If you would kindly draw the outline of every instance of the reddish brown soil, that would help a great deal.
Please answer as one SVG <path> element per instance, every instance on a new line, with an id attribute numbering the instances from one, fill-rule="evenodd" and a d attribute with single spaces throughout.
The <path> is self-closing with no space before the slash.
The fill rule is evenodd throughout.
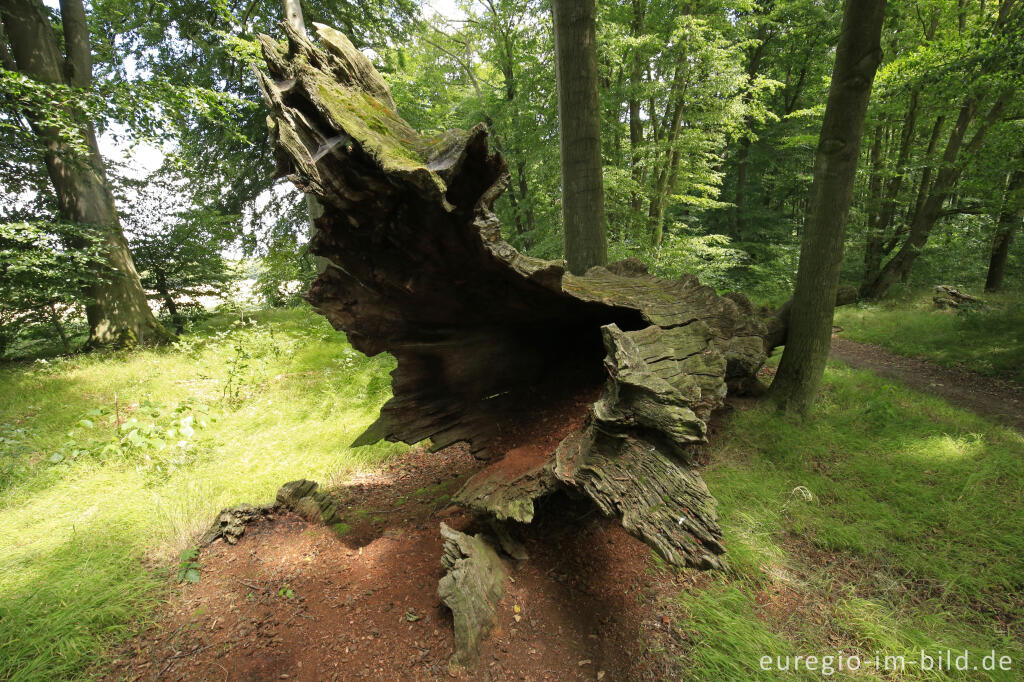
<path id="1" fill-rule="evenodd" d="M 547 401 L 538 415 L 524 414 L 512 423 L 512 427 L 500 438 L 496 449 L 505 451 L 504 455 L 479 474 L 488 478 L 502 477 L 510 481 L 544 465 L 563 439 L 571 433 L 582 428 L 590 406 L 600 397 L 602 386 L 594 386 L 575 395 Z"/>
<path id="2" fill-rule="evenodd" d="M 150 630 L 123 650 L 109 679 L 170 680 L 602 680 L 665 679 L 664 658 L 648 656 L 651 638 L 666 637 L 669 622 L 653 613 L 659 600 L 652 597 L 666 577 L 647 570 L 648 548 L 587 504 L 559 495 L 540 501 L 534 523 L 514 529 L 531 557 L 511 570 L 499 611 L 499 622 L 473 669 L 448 669 L 453 643 L 451 614 L 437 599 L 437 581 L 442 577 L 440 521 L 460 530 L 475 531 L 473 519 L 446 501 L 481 466 L 462 445 L 432 454 L 418 448 L 333 493 L 350 531 L 340 535 L 287 513 L 251 526 L 236 546 L 218 541 L 201 553 L 202 577 L 198 584 L 175 586 L 163 616 Z M 521 424 L 521 433 L 508 441 L 520 448 L 516 458 L 533 459 L 537 451 L 551 452 L 559 434 L 578 425 L 590 396 L 563 403 L 545 423 Z"/>
<path id="3" fill-rule="evenodd" d="M 858 343 L 833 334 L 831 354 L 854 368 L 868 369 L 884 377 L 894 379 L 916 390 L 941 397 L 953 404 L 1017 429 L 1024 431 L 1024 391 L 1001 380 L 961 369 L 944 367 L 922 359 L 896 355 L 877 345 Z"/>

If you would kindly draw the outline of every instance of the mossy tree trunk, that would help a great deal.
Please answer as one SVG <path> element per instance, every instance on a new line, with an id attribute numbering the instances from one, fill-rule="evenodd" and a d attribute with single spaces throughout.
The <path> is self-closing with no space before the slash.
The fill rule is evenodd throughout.
<path id="1" fill-rule="evenodd" d="M 707 445 L 709 417 L 729 393 L 759 387 L 756 375 L 771 348 L 786 334 L 787 315 L 753 307 L 743 295 L 720 296 L 691 276 L 669 281 L 650 276 L 638 261 L 623 261 L 573 276 L 562 262 L 525 257 L 505 242 L 492 206 L 511 179 L 503 157 L 489 147 L 485 125 L 428 136 L 418 134 L 397 114 L 385 81 L 341 33 L 317 24 L 321 48 L 286 24 L 287 43 L 260 36 L 268 71 L 257 75 L 268 106 L 279 172 L 322 203 L 309 249 L 326 264 L 305 298 L 364 354 L 391 353 L 397 358 L 390 400 L 356 446 L 383 439 L 417 443 L 428 439 L 435 450 L 460 441 L 491 463 L 466 484 L 455 500 L 491 518 L 531 521 L 536 499 L 568 489 L 586 496 L 674 564 L 708 568 L 722 566 L 723 545 L 712 496 L 700 478 L 698 462 Z M 586 413 L 565 436 L 523 458 L 510 453 L 510 432 L 543 434 L 552 406 L 565 397 L 580 399 Z"/>

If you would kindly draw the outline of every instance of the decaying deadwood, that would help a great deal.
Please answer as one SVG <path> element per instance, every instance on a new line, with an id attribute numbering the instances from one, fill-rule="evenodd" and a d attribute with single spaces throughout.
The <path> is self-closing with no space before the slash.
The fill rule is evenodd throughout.
<path id="1" fill-rule="evenodd" d="M 507 571 L 502 561 L 483 535 L 472 536 L 456 531 L 441 522 L 440 527 L 442 536 L 445 540 L 441 563 L 447 574 L 438 583 L 438 597 L 452 611 L 455 635 L 455 651 L 451 662 L 460 665 L 472 664 L 479 655 L 480 645 L 497 623 L 498 603 L 504 593 L 504 581 L 507 576 Z"/>
<path id="2" fill-rule="evenodd" d="M 966 293 L 951 285 L 937 285 L 935 288 L 936 296 L 933 297 L 933 301 L 938 308 L 943 309 L 951 308 L 955 309 L 977 307 L 984 304 L 983 300 L 975 296 Z"/>
<path id="3" fill-rule="evenodd" d="M 697 472 L 697 457 L 707 443 L 709 417 L 729 392 L 748 390 L 784 326 L 772 311 L 756 309 L 741 295 L 720 296 L 690 275 L 674 281 L 652 277 L 637 261 L 626 261 L 572 276 L 561 263 L 521 255 L 503 240 L 492 206 L 510 179 L 504 159 L 489 147 L 486 126 L 429 136 L 416 133 L 396 112 L 386 85 L 366 59 L 338 31 L 317 25 L 321 48 L 286 27 L 287 43 L 260 36 L 268 71 L 257 74 L 268 106 L 280 173 L 320 200 L 325 210 L 317 219 L 309 250 L 326 264 L 307 294 L 308 301 L 365 354 L 392 353 L 399 363 L 392 376 L 393 397 L 356 445 L 384 439 L 414 443 L 429 439 L 434 449 L 465 440 L 478 457 L 493 460 L 455 497 L 460 503 L 499 519 L 532 520 L 535 500 L 564 488 L 581 492 L 674 564 L 710 568 L 722 566 L 723 547 L 713 499 Z M 544 452 L 516 450 L 513 433 L 540 422 L 553 400 L 576 395 L 594 396 L 583 424 Z"/>

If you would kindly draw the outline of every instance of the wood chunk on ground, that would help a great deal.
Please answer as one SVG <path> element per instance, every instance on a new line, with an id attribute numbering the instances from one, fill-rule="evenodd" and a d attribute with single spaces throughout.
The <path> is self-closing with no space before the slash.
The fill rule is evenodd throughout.
<path id="1" fill-rule="evenodd" d="M 445 542 L 441 563 L 447 574 L 439 581 L 438 594 L 442 602 L 452 611 L 455 631 L 455 651 L 452 657 L 452 663 L 463 666 L 473 665 L 479 655 L 481 643 L 491 632 L 497 622 L 498 604 L 504 592 L 504 581 L 507 576 L 507 570 L 496 552 L 482 535 L 471 536 L 452 529 L 442 522 L 439 527 Z"/>

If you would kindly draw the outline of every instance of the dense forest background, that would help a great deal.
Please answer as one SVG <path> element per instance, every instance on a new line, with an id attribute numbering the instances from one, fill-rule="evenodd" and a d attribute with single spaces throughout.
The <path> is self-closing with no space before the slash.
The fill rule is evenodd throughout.
<path id="1" fill-rule="evenodd" d="M 18 70 L 6 37 L 0 36 L 0 176 L 6 200 L 0 206 L 3 295 L 0 305 L 0 352 L 23 354 L 42 341 L 71 349 L 87 330 L 83 310 L 96 284 L 119 277 L 95 246 L 104 240 L 82 222 L 68 221 L 47 173 L 45 127 L 59 131 L 69 157 L 88 147 L 88 123 L 98 133 L 123 230 L 147 295 L 161 306 L 168 327 L 183 326 L 199 295 L 224 293 L 241 278 L 270 306 L 285 303 L 313 277 L 313 264 L 303 251 L 308 222 L 302 196 L 274 176 L 263 105 L 250 70 L 259 63 L 255 34 L 279 34 L 280 4 L 276 1 L 143 3 L 97 0 L 87 7 L 93 79 L 49 84 Z M 662 276 L 693 272 L 720 290 L 741 290 L 759 301 L 780 302 L 792 291 L 804 213 L 842 13 L 840 0 L 635 0 L 598 3 L 597 38 L 609 260 L 638 256 Z M 867 298 L 881 298 L 901 287 L 949 283 L 994 289 L 1021 287 L 1021 245 L 1013 241 L 1024 203 L 1021 5 L 1011 0 L 892 0 L 882 33 L 883 60 L 873 87 L 841 275 Z M 424 132 L 487 123 L 510 168 L 512 182 L 497 206 L 507 240 L 527 253 L 547 258 L 562 256 L 557 105 L 549 3 L 525 0 L 446 3 L 443 13 L 408 0 L 304 2 L 307 19 L 337 26 L 370 55 L 388 81 L 401 115 Z M 160 167 L 143 175 L 133 144 L 159 148 Z M 59 48 L 71 50 L 61 12 L 46 8 Z"/>

